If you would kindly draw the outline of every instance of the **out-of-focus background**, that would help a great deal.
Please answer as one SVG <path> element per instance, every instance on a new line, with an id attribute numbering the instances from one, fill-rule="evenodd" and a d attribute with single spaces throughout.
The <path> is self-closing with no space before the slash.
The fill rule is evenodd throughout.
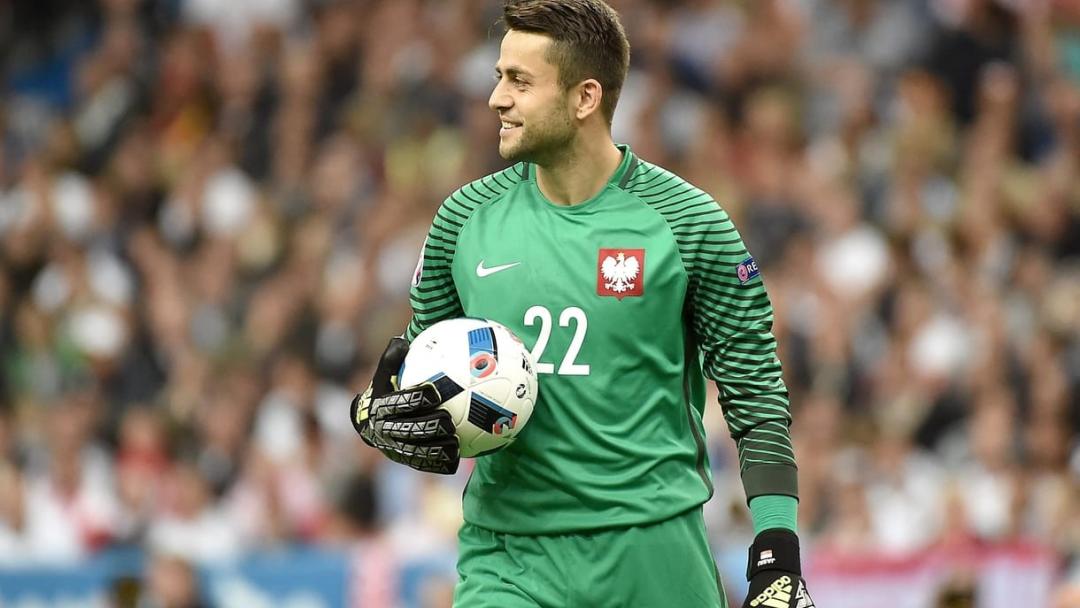
<path id="1" fill-rule="evenodd" d="M 471 466 L 450 478 L 425 476 L 388 462 L 359 442 L 346 418 L 351 395 L 366 384 L 372 361 L 408 320 L 407 288 L 423 236 L 438 203 L 458 185 L 505 166 L 497 154 L 497 118 L 486 106 L 498 50 L 500 2 L 490 0 L 14 0 L 0 9 L 0 606 L 443 607 L 450 603 L 461 490 Z M 833 608 L 1080 607 L 1080 3 L 1069 0 L 617 0 L 634 52 L 616 119 L 614 138 L 710 192 L 732 214 L 761 267 L 774 304 L 801 475 L 800 526 L 807 574 L 819 606 Z M 708 424 L 717 494 L 706 507 L 712 542 L 729 591 L 741 601 L 746 547 L 752 536 L 734 454 L 713 393 Z"/>

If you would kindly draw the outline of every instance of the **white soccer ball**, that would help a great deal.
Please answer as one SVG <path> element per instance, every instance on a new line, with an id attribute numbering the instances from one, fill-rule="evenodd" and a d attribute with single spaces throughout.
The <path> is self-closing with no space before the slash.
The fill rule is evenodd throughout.
<path id="1" fill-rule="evenodd" d="M 538 387 L 534 361 L 528 349 L 507 327 L 493 321 L 473 318 L 458 318 L 439 322 L 420 333 L 412 342 L 399 375 L 399 385 L 406 388 L 431 380 L 444 396 L 451 395 L 442 406 L 451 416 L 456 429 L 462 457 L 476 457 L 499 450 L 512 442 L 529 420 L 536 402 Z"/>

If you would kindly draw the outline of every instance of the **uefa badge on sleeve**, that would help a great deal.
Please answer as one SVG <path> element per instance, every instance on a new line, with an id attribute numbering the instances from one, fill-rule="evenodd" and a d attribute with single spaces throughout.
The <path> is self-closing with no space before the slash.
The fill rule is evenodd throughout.
<path id="1" fill-rule="evenodd" d="M 748 258 L 736 266 L 736 274 L 741 284 L 745 284 L 754 278 L 760 275 L 759 267 L 753 257 L 748 257 Z"/>
<path id="2" fill-rule="evenodd" d="M 645 263 L 645 249 L 632 249 L 600 248 L 598 255 L 597 280 L 597 294 L 601 296 L 613 296 L 620 300 L 627 296 L 643 296 Z"/>

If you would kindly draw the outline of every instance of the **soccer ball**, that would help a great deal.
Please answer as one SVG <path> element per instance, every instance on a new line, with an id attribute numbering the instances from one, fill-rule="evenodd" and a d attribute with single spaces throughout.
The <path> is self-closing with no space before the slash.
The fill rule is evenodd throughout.
<path id="1" fill-rule="evenodd" d="M 536 401 L 538 386 L 532 355 L 522 342 L 505 326 L 489 320 L 469 318 L 458 318 L 439 322 L 420 333 L 413 341 L 399 374 L 399 386 L 407 387 L 430 381 L 438 387 L 443 397 L 450 396 L 441 407 L 450 413 L 458 435 L 461 457 L 474 457 L 497 451 L 513 441 L 530 418 Z"/>

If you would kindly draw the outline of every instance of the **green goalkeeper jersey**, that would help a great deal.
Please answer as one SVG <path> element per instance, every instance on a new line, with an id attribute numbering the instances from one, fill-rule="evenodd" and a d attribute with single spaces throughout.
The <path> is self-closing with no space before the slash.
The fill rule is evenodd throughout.
<path id="1" fill-rule="evenodd" d="M 702 423 L 705 377 L 717 381 L 723 413 L 738 447 L 743 482 L 749 498 L 764 494 L 797 495 L 795 464 L 789 436 L 789 404 L 771 329 L 772 309 L 757 268 L 726 212 L 709 196 L 672 173 L 636 157 L 622 145 L 623 160 L 606 186 L 591 199 L 569 207 L 550 203 L 538 189 L 535 166 L 523 162 L 473 182 L 453 193 L 440 207 L 430 229 L 411 289 L 412 320 L 406 334 L 410 340 L 427 327 L 443 319 L 465 316 L 493 319 L 509 327 L 530 347 L 537 362 L 540 396 L 528 425 L 507 449 L 478 458 L 464 495 L 464 520 L 483 528 L 515 534 L 561 533 L 643 524 L 666 519 L 708 501 L 713 491 Z"/>

